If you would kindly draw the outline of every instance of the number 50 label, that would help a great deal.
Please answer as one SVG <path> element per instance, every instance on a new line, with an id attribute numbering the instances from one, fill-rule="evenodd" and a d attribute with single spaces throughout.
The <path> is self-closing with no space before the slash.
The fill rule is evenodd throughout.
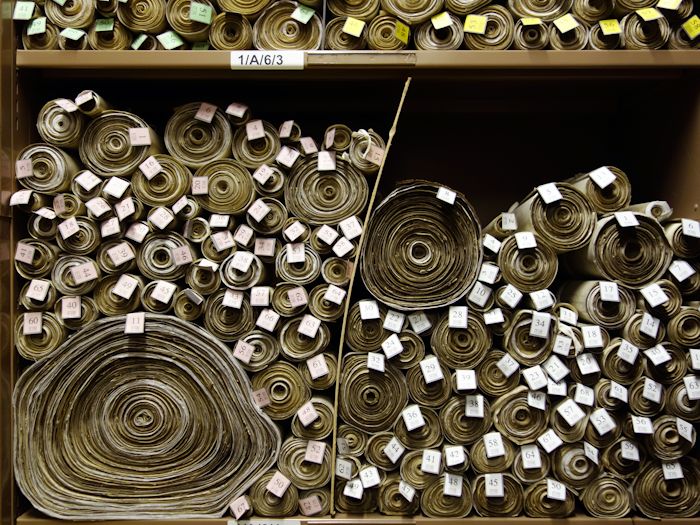
<path id="1" fill-rule="evenodd" d="M 304 69 L 305 63 L 305 53 L 302 51 L 233 51 L 230 55 L 230 66 L 232 70 L 251 69 L 267 69 L 290 70 L 299 70 Z"/>

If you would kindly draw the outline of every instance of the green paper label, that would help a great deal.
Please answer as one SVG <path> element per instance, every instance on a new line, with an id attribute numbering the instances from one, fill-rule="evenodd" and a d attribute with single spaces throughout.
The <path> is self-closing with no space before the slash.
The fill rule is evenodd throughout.
<path id="1" fill-rule="evenodd" d="M 34 2 L 28 1 L 17 1 L 15 5 L 13 16 L 13 20 L 29 20 L 32 18 L 35 8 Z"/>
<path id="2" fill-rule="evenodd" d="M 114 18 L 108 18 L 106 19 L 97 19 L 95 23 L 95 31 L 100 32 L 113 31 L 114 27 Z"/>
<path id="3" fill-rule="evenodd" d="M 197 42 L 193 44 L 192 49 L 193 50 L 208 50 L 210 46 L 209 42 L 203 41 L 205 42 Z"/>
<path id="4" fill-rule="evenodd" d="M 196 2 L 191 2 L 190 7 L 190 20 L 198 22 L 205 24 L 211 24 L 212 18 L 212 8 L 208 5 Z"/>
<path id="5" fill-rule="evenodd" d="M 54 2 L 63 7 L 65 4 L 67 0 L 53 0 Z"/>
<path id="6" fill-rule="evenodd" d="M 140 47 L 147 38 L 147 34 L 139 34 L 134 40 L 131 45 L 131 49 L 136 50 L 140 48 Z"/>
<path id="7" fill-rule="evenodd" d="M 185 44 L 181 38 L 178 34 L 173 31 L 168 31 L 156 37 L 163 47 L 168 50 L 174 49 Z"/>
<path id="8" fill-rule="evenodd" d="M 30 21 L 27 27 L 27 35 L 29 36 L 46 33 L 47 17 L 42 17 Z"/>
<path id="9" fill-rule="evenodd" d="M 315 12 L 312 8 L 303 5 L 299 5 L 292 14 L 292 18 L 306 25 L 313 16 Z"/>
<path id="10" fill-rule="evenodd" d="M 60 35 L 68 39 L 76 41 L 83 37 L 86 33 L 82 30 L 73 28 L 67 28 L 61 31 Z"/>

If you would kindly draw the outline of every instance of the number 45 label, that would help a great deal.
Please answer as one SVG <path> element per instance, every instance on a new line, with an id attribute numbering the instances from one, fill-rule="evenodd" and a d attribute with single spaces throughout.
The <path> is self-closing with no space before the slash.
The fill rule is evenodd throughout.
<path id="1" fill-rule="evenodd" d="M 305 63 L 305 53 L 302 51 L 233 51 L 230 55 L 230 66 L 232 70 L 251 69 L 267 69 L 290 70 L 299 70 L 304 69 Z"/>

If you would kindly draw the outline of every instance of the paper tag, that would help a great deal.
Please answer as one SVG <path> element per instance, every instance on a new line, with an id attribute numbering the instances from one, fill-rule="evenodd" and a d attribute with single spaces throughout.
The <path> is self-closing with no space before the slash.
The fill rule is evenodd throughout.
<path id="1" fill-rule="evenodd" d="M 566 399 L 557 409 L 557 411 L 567 423 L 570 427 L 574 427 L 577 423 L 585 417 L 585 412 L 577 405 L 575 401 L 571 399 Z"/>
<path id="2" fill-rule="evenodd" d="M 406 45 L 408 45 L 409 40 L 410 36 L 410 31 L 409 26 L 403 23 L 398 20 L 396 20 L 395 24 L 395 28 L 394 35 L 398 40 Z"/>
<path id="3" fill-rule="evenodd" d="M 553 21 L 555 26 L 556 26 L 560 33 L 564 34 L 571 30 L 576 29 L 580 24 L 571 14 L 567 14 Z"/>
<path id="4" fill-rule="evenodd" d="M 44 301 L 49 291 L 50 287 L 50 282 L 44 280 L 38 279 L 32 279 L 27 290 L 26 295 L 27 298 L 40 302 Z"/>
<path id="5" fill-rule="evenodd" d="M 545 433 L 538 437 L 537 440 L 539 443 L 547 453 L 551 453 L 556 449 L 563 444 L 563 442 L 553 429 L 548 429 Z"/>
<path id="6" fill-rule="evenodd" d="M 602 348 L 604 343 L 603 339 L 602 332 L 599 326 L 593 325 L 588 325 L 581 328 L 583 336 L 584 346 L 586 349 L 591 348 Z"/>
<path id="7" fill-rule="evenodd" d="M 191 187 L 191 195 L 206 195 L 209 193 L 208 184 L 209 178 L 206 176 L 202 176 L 198 177 L 193 177 Z"/>
<path id="8" fill-rule="evenodd" d="M 171 208 L 173 213 L 175 214 L 179 214 L 189 203 L 188 197 L 183 195 L 183 196 L 174 203 Z"/>
<path id="9" fill-rule="evenodd" d="M 689 352 L 690 352 L 691 360 L 691 368 L 694 370 L 700 370 L 700 349 L 690 349 Z M 19 245 L 21 243 L 18 243 L 18 247 Z"/>
<path id="10" fill-rule="evenodd" d="M 549 332 L 551 321 L 551 315 L 547 313 L 537 312 L 533 312 L 532 317 L 529 334 L 530 336 L 534 337 L 547 339 L 549 336 Z"/>
<path id="11" fill-rule="evenodd" d="M 247 272 L 255 258 L 255 256 L 249 252 L 237 251 L 234 255 L 232 261 L 232 265 L 234 269 L 238 270 L 243 273 Z"/>
<path id="12" fill-rule="evenodd" d="M 615 217 L 618 223 L 622 227 L 635 227 L 639 225 L 639 223 L 633 212 L 615 212 Z"/>
<path id="13" fill-rule="evenodd" d="M 120 234 L 120 223 L 118 218 L 114 217 L 100 223 L 100 227 L 101 237 L 104 238 L 114 235 Z"/>
<path id="14" fill-rule="evenodd" d="M 639 351 L 638 347 L 628 342 L 627 340 L 623 339 L 619 347 L 617 352 L 617 356 L 624 361 L 630 364 L 635 364 Z"/>
<path id="15" fill-rule="evenodd" d="M 297 416 L 304 427 L 306 427 L 320 417 L 313 404 L 311 400 L 303 405 L 297 412 Z"/>
<path id="16" fill-rule="evenodd" d="M 658 366 L 671 360 L 672 358 L 666 349 L 661 345 L 657 345 L 651 348 L 644 351 L 644 353 L 654 365 L 654 366 Z"/>
<path id="17" fill-rule="evenodd" d="M 462 498 L 463 477 L 455 474 L 445 473 L 444 475 L 443 490 L 443 494 L 449 496 L 458 498 Z"/>
<path id="18" fill-rule="evenodd" d="M 28 36 L 32 36 L 40 34 L 44 34 L 46 31 L 47 17 L 40 17 L 29 21 L 26 27 L 26 33 Z"/>
<path id="19" fill-rule="evenodd" d="M 465 399 L 465 416 L 475 418 L 484 418 L 484 400 L 483 395 L 476 395 L 467 395 Z"/>
<path id="20" fill-rule="evenodd" d="M 378 372 L 385 372 L 385 359 L 384 355 L 378 353 L 372 352 L 367 353 L 367 366 L 370 370 L 374 370 Z"/>
<path id="21" fill-rule="evenodd" d="M 280 151 L 275 160 L 280 164 L 288 168 L 291 168 L 300 155 L 300 152 L 295 149 L 291 148 L 287 146 L 283 146 Z"/>
<path id="22" fill-rule="evenodd" d="M 655 8 L 651 7 L 649 8 L 645 8 L 636 10 L 636 12 L 643 20 L 647 22 L 663 18 L 663 14 Z"/>
<path id="23" fill-rule="evenodd" d="M 542 465 L 541 457 L 538 446 L 534 444 L 524 445 L 521 448 L 521 459 L 523 466 L 523 468 L 527 470 L 532 469 L 540 469 Z"/>
<path id="24" fill-rule="evenodd" d="M 306 231 L 306 227 L 299 222 L 300 221 L 295 221 L 294 223 L 284 230 L 285 236 L 292 242 L 296 241 Z"/>
<path id="25" fill-rule="evenodd" d="M 374 487 L 379 485 L 381 481 L 377 468 L 375 466 L 367 467 L 360 471 L 359 475 L 363 488 L 369 488 Z"/>
<path id="26" fill-rule="evenodd" d="M 286 260 L 288 264 L 304 263 L 305 259 L 305 247 L 304 243 L 291 243 L 287 245 L 286 256 Z"/>
<path id="27" fill-rule="evenodd" d="M 592 171 L 588 175 L 590 178 L 600 189 L 604 189 L 615 181 L 616 177 L 608 167 L 604 166 Z M 602 31 L 604 35 L 617 34 L 621 33 L 618 21 L 616 20 L 601 20 L 599 23 Z M 613 24 L 618 27 L 616 32 L 609 32 L 614 29 Z"/>
<path id="28" fill-rule="evenodd" d="M 632 420 L 633 430 L 635 434 L 653 434 L 653 425 L 651 419 L 647 417 L 641 417 L 632 415 L 631 418 Z"/>
<path id="29" fill-rule="evenodd" d="M 319 230 L 317 234 L 318 238 L 328 245 L 331 246 L 339 236 L 338 232 L 326 225 L 323 225 Z"/>
<path id="30" fill-rule="evenodd" d="M 503 475 L 498 473 L 496 474 L 485 474 L 485 494 L 487 498 L 500 498 L 504 497 Z"/>
<path id="31" fill-rule="evenodd" d="M 264 126 L 262 120 L 256 119 L 258 120 L 252 120 L 246 123 L 246 133 L 248 141 L 251 141 L 264 138 L 265 134 Z"/>
<path id="32" fill-rule="evenodd" d="M 307 367 L 311 376 L 312 380 L 316 380 L 320 378 L 329 374 L 329 369 L 325 358 L 323 354 L 320 354 L 306 361 Z"/>
<path id="33" fill-rule="evenodd" d="M 312 8 L 302 5 L 298 5 L 292 14 L 292 18 L 302 23 L 306 25 L 313 16 L 315 12 Z M 288 132 L 285 137 L 289 137 L 289 133 Z M 285 135 L 281 135 L 283 138 Z"/>
<path id="34" fill-rule="evenodd" d="M 681 465 L 679 461 L 671 461 L 669 462 L 662 462 L 662 468 L 664 479 L 666 480 L 683 479 L 684 477 Z"/>
<path id="35" fill-rule="evenodd" d="M 151 146 L 151 138 L 150 133 L 148 128 L 142 127 L 140 128 L 133 128 L 129 129 L 129 137 L 131 146 Z"/>
<path id="36" fill-rule="evenodd" d="M 587 375 L 596 373 L 600 372 L 600 368 L 595 356 L 589 353 L 580 354 L 576 357 L 576 361 L 580 371 L 582 375 Z"/>
<path id="37" fill-rule="evenodd" d="M 128 242 L 123 242 L 107 250 L 108 255 L 112 261 L 115 267 L 121 266 L 123 264 L 135 258 L 135 254 L 132 249 Z"/>
<path id="38" fill-rule="evenodd" d="M 264 186 L 267 182 L 274 174 L 274 170 L 267 165 L 263 164 L 254 172 L 253 177 L 259 183 Z"/>
<path id="39" fill-rule="evenodd" d="M 214 246 L 217 252 L 221 252 L 231 248 L 235 245 L 234 239 L 229 230 L 226 230 L 212 234 L 211 235 L 211 239 Z M 246 251 L 241 253 L 247 253 Z M 252 259 L 250 261 L 252 264 Z M 249 262 L 248 266 L 251 264 Z"/>
<path id="40" fill-rule="evenodd" d="M 499 268 L 494 264 L 486 262 L 482 264 L 478 278 L 478 280 L 484 282 L 488 284 L 493 284 L 497 281 L 499 274 Z"/>
<path id="41" fill-rule="evenodd" d="M 152 293 L 151 292 L 151 297 L 156 300 L 162 303 L 167 304 L 169 303 L 177 289 L 176 285 L 172 283 L 164 281 L 157 281 Z"/>
<path id="42" fill-rule="evenodd" d="M 248 208 L 247 213 L 257 221 L 255 222 L 260 222 L 269 212 L 270 214 L 271 209 L 262 199 L 258 199 Z"/>
<path id="43" fill-rule="evenodd" d="M 466 306 L 450 306 L 449 311 L 448 324 L 449 328 L 455 328 L 462 329 L 467 328 L 468 318 L 468 310 Z"/>
<path id="44" fill-rule="evenodd" d="M 414 404 L 415 405 L 410 405 L 402 411 L 402 417 L 407 430 L 410 432 L 425 425 L 425 421 L 420 410 L 419 406 Z"/>
<path id="45" fill-rule="evenodd" d="M 613 302 L 620 303 L 620 298 L 619 291 L 617 283 L 609 281 L 600 281 L 599 284 L 600 300 L 608 302 Z"/>
<path id="46" fill-rule="evenodd" d="M 577 403 L 592 407 L 595 401 L 595 395 L 593 389 L 581 384 L 577 384 L 575 390 L 574 399 Z"/>
<path id="47" fill-rule="evenodd" d="M 70 271 L 76 286 L 93 280 L 98 278 L 97 270 L 95 264 L 91 261 L 86 263 L 85 263 L 71 267 Z"/>
<path id="48" fill-rule="evenodd" d="M 308 303 L 308 299 L 306 291 L 303 287 L 297 287 L 290 289 L 287 293 L 288 299 L 293 308 L 298 308 L 304 306 Z"/>
<path id="49" fill-rule="evenodd" d="M 37 335 L 42 333 L 43 329 L 43 316 L 42 312 L 25 312 L 23 315 L 23 335 Z"/>
<path id="50" fill-rule="evenodd" d="M 133 277 L 129 275 L 121 275 L 118 280 L 111 292 L 114 294 L 127 300 L 129 300 L 137 288 L 139 284 L 138 280 Z"/>
<path id="51" fill-rule="evenodd" d="M 330 284 L 327 289 L 324 295 L 323 299 L 332 303 L 339 305 L 341 305 L 347 293 L 346 290 L 343 289 L 334 285 Z"/>
<path id="52" fill-rule="evenodd" d="M 660 324 L 660 320 L 647 313 L 644 313 L 640 328 L 640 332 L 652 338 L 656 338 Z"/>
<path id="53" fill-rule="evenodd" d="M 700 238 L 700 222 L 695 220 L 687 219 L 681 219 L 682 229 L 683 235 L 695 238 Z M 696 14 L 694 18 L 698 16 Z"/>
<path id="54" fill-rule="evenodd" d="M 211 228 L 227 228 L 230 220 L 230 216 L 221 214 L 212 214 L 209 220 L 209 224 Z"/>
<path id="55" fill-rule="evenodd" d="M 435 29 L 438 30 L 448 27 L 452 24 L 452 20 L 449 15 L 449 13 L 445 11 L 436 15 L 432 16 L 431 21 Z"/>
<path id="56" fill-rule="evenodd" d="M 439 363 L 437 357 L 431 356 L 420 362 L 421 371 L 422 371 L 426 384 L 429 384 L 438 381 L 443 380 L 444 376 Z M 390 337 L 398 337 L 395 334 Z"/>
<path id="57" fill-rule="evenodd" d="M 461 465 L 466 462 L 466 457 L 463 446 L 447 446 L 444 448 L 445 460 L 445 464 L 449 467 Z"/>
<path id="58" fill-rule="evenodd" d="M 300 140 L 301 147 L 305 155 L 310 155 L 319 151 L 314 140 L 310 137 L 302 137 Z"/>
<path id="59" fill-rule="evenodd" d="M 298 328 L 298 332 L 310 338 L 315 338 L 321 325 L 321 321 L 312 315 L 306 314 L 302 319 L 300 323 Z"/>
<path id="60" fill-rule="evenodd" d="M 497 366 L 507 379 L 512 375 L 518 370 L 520 366 L 518 362 L 513 359 L 507 352 L 497 363 Z"/>
<path id="61" fill-rule="evenodd" d="M 597 465 L 599 464 L 599 450 L 588 443 L 588 442 L 583 441 L 584 451 L 584 455 L 591 461 Z"/>
<path id="62" fill-rule="evenodd" d="M 547 478 L 547 498 L 552 499 L 550 500 L 566 501 L 566 488 L 564 484 L 549 478 Z"/>
<path id="63" fill-rule="evenodd" d="M 627 388 L 611 380 L 610 385 L 610 390 L 609 394 L 611 398 L 617 399 L 626 403 L 628 402 L 628 392 Z"/>
<path id="64" fill-rule="evenodd" d="M 686 389 L 686 393 L 689 400 L 694 401 L 700 399 L 700 377 L 693 375 L 684 377 L 684 382 Z"/>
<path id="65" fill-rule="evenodd" d="M 14 259 L 17 261 L 32 265 L 34 260 L 34 257 L 36 252 L 36 248 L 31 245 L 22 242 L 18 242 L 16 246 Z"/>
<path id="66" fill-rule="evenodd" d="M 692 17 L 682 24 L 682 28 L 691 40 L 694 40 L 700 33 L 700 17 L 697 15 L 693 15 Z M 694 236 L 700 236 L 700 227 L 695 231 L 699 234 Z"/>
<path id="67" fill-rule="evenodd" d="M 77 41 L 81 39 L 86 34 L 84 30 L 72 28 L 65 28 L 60 32 L 60 36 L 70 40 Z M 66 0 L 63 0 L 65 4 Z"/>
<path id="68" fill-rule="evenodd" d="M 572 326 L 576 325 L 578 321 L 578 316 L 576 312 L 571 310 L 567 308 L 561 307 L 559 313 L 559 319 L 563 322 Z"/>
<path id="69" fill-rule="evenodd" d="M 641 289 L 641 293 L 651 308 L 654 308 L 660 305 L 667 303 L 669 300 L 669 298 L 657 282 L 646 287 Z"/>
<path id="70" fill-rule="evenodd" d="M 456 370 L 456 376 L 457 390 L 461 391 L 466 390 L 475 390 L 477 387 L 476 373 L 475 370 Z"/>
<path id="71" fill-rule="evenodd" d="M 201 294 L 190 288 L 184 289 L 184 295 L 188 300 L 197 305 L 204 303 L 204 298 Z"/>
<path id="72" fill-rule="evenodd" d="M 392 437 L 392 438 L 383 450 L 384 454 L 388 457 L 394 465 L 401 457 L 405 451 L 405 447 L 403 447 L 396 437 Z"/>
<path id="73" fill-rule="evenodd" d="M 551 355 L 543 365 L 547 373 L 552 379 L 556 381 L 560 381 L 569 374 L 570 370 L 556 355 Z"/>
<path id="74" fill-rule="evenodd" d="M 281 472 L 277 471 L 269 482 L 266 486 L 266 490 L 278 497 L 278 498 L 282 498 L 287 490 L 291 484 L 291 481 L 282 474 Z"/>
<path id="75" fill-rule="evenodd" d="M 230 504 L 230 508 L 234 516 L 237 520 L 241 518 L 244 514 L 250 510 L 250 506 L 248 500 L 245 496 L 241 496 L 235 500 Z"/>
<path id="76" fill-rule="evenodd" d="M 351 451 L 349 444 L 347 439 L 338 437 L 336 440 L 337 452 L 340 455 L 345 455 L 350 453 Z"/>
<path id="77" fill-rule="evenodd" d="M 130 48 L 137 51 L 146 40 L 148 36 L 148 35 L 142 33 L 142 34 L 136 36 L 132 42 Z"/>
<path id="78" fill-rule="evenodd" d="M 640 462 L 640 457 L 639 450 L 637 446 L 634 442 L 627 440 L 623 440 L 621 443 L 621 454 L 622 458 L 633 461 Z"/>
<path id="79" fill-rule="evenodd" d="M 408 319 L 412 329 L 415 333 L 419 335 L 428 330 L 432 327 L 432 325 L 426 314 L 423 312 L 417 312 L 408 315 Z"/>
<path id="80" fill-rule="evenodd" d="M 255 402 L 257 407 L 263 408 L 271 404 L 267 391 L 263 388 L 264 389 L 257 390 L 253 392 L 253 398 Z"/>
<path id="81" fill-rule="evenodd" d="M 251 306 L 258 307 L 262 307 L 269 306 L 270 300 L 270 288 L 265 286 L 257 286 L 251 288 L 250 296 L 250 300 Z"/>
<path id="82" fill-rule="evenodd" d="M 546 410 L 546 395 L 542 392 L 532 390 L 528 390 L 528 396 L 527 401 L 529 406 L 543 411 Z"/>
<path id="83" fill-rule="evenodd" d="M 513 286 L 509 284 L 500 294 L 500 299 L 508 306 L 512 309 L 516 307 L 522 298 L 523 294 Z"/>
<path id="84" fill-rule="evenodd" d="M 563 396 L 562 397 L 567 395 L 567 387 L 566 382 L 562 381 L 557 383 L 550 379 L 548 379 L 548 385 L 547 394 L 557 396 Z"/>
<path id="85" fill-rule="evenodd" d="M 323 150 L 318 153 L 317 160 L 317 169 L 319 172 L 328 171 L 336 171 L 336 151 L 331 151 Z"/>
<path id="86" fill-rule="evenodd" d="M 467 299 L 472 303 L 478 306 L 483 308 L 486 304 L 492 292 L 491 288 L 485 286 L 480 282 L 476 281 Z"/>
<path id="87" fill-rule="evenodd" d="M 191 250 L 188 244 L 187 245 L 171 249 L 171 254 L 175 265 L 179 266 L 191 264 L 193 262 L 193 258 Z"/>
<path id="88" fill-rule="evenodd" d="M 246 105 L 239 103 L 230 103 L 226 110 L 227 114 L 234 116 L 238 118 L 243 118 L 245 114 L 249 109 Z"/>
<path id="89" fill-rule="evenodd" d="M 485 234 L 482 242 L 484 247 L 488 248 L 492 252 L 496 254 L 499 252 L 502 243 L 495 238 L 489 234 Z"/>
<path id="90" fill-rule="evenodd" d="M 316 441 L 310 440 L 307 444 L 304 460 L 316 464 L 322 464 L 323 462 L 325 449 L 327 444 L 321 441 Z"/>
<path id="91" fill-rule="evenodd" d="M 15 175 L 17 179 L 21 179 L 33 176 L 33 167 L 31 159 L 24 159 L 22 160 L 17 160 L 15 164 Z"/>
<path id="92" fill-rule="evenodd" d="M 530 368 L 524 369 L 522 371 L 522 375 L 527 383 L 531 390 L 538 390 L 547 386 L 547 378 L 544 372 L 540 366 L 537 365 Z"/>
<path id="93" fill-rule="evenodd" d="M 136 210 L 134 202 L 131 197 L 128 197 L 123 200 L 115 204 L 114 208 L 118 219 L 122 221 L 131 215 L 135 213 Z"/>
<path id="94" fill-rule="evenodd" d="M 366 160 L 375 165 L 376 166 L 381 167 L 385 154 L 385 150 L 376 145 L 371 142 L 365 156 Z"/>
<path id="95" fill-rule="evenodd" d="M 79 319 L 82 317 L 81 298 L 80 296 L 64 296 L 61 301 L 61 317 L 64 319 Z"/>
<path id="96" fill-rule="evenodd" d="M 343 490 L 344 495 L 350 498 L 359 500 L 362 499 L 364 489 L 360 480 L 358 479 L 354 479 L 347 482 Z"/>
<path id="97" fill-rule="evenodd" d="M 549 183 L 537 187 L 538 192 L 546 204 L 549 204 L 560 200 L 563 198 L 555 183 Z M 571 15 L 566 15 L 554 22 L 558 29 L 563 33 L 578 26 L 578 24 Z M 565 24 L 570 24 L 572 19 L 575 24 L 568 29 L 561 29 L 562 26 L 569 27 Z"/>
<path id="98" fill-rule="evenodd" d="M 29 203 L 32 194 L 32 190 L 21 190 L 12 194 L 10 201 L 11 206 L 27 204 Z M 58 197 L 57 196 L 54 200 Z"/>
<path id="99" fill-rule="evenodd" d="M 253 353 L 256 347 L 248 343 L 241 339 L 242 340 L 238 340 L 234 348 L 233 354 L 236 358 L 244 363 L 248 364 L 249 363 Z"/>
<path id="100" fill-rule="evenodd" d="M 542 20 L 540 18 L 534 17 L 526 17 L 521 19 L 522 24 L 523 26 L 540 25 L 542 24 Z"/>
<path id="101" fill-rule="evenodd" d="M 360 37 L 364 28 L 366 24 L 364 21 L 351 17 L 347 17 L 342 29 L 343 32 L 355 37 Z"/>
<path id="102" fill-rule="evenodd" d="M 403 346 L 397 334 L 393 334 L 386 339 L 386 340 L 382 342 L 381 346 L 388 360 L 395 356 L 400 354 L 403 350 Z M 439 365 L 438 368 L 439 371 Z"/>
<path id="103" fill-rule="evenodd" d="M 656 382 L 649 378 L 645 378 L 644 386 L 643 390 L 642 397 L 656 403 L 660 403 L 663 390 L 662 384 Z"/>
<path id="104" fill-rule="evenodd" d="M 324 138 L 324 145 L 325 149 L 329 149 L 333 147 L 334 146 L 335 136 L 335 128 L 331 128 L 326 131 Z"/>
<path id="105" fill-rule="evenodd" d="M 613 418 L 609 414 L 606 409 L 600 408 L 592 412 L 589 420 L 590 422 L 601 436 L 602 436 L 613 430 L 617 426 Z"/>
<path id="106" fill-rule="evenodd" d="M 337 457 L 336 462 L 336 475 L 341 478 L 348 480 L 352 479 L 353 464 L 346 460 Z M 361 482 L 360 485 L 361 488 Z"/>
<path id="107" fill-rule="evenodd" d="M 360 314 L 362 320 L 380 319 L 380 313 L 378 305 L 376 301 L 372 300 L 364 300 L 359 302 Z"/>
<path id="108" fill-rule="evenodd" d="M 442 455 L 440 452 L 432 450 L 424 450 L 422 456 L 421 470 L 424 472 L 437 475 L 440 473 L 441 467 L 441 461 Z"/>
<path id="109" fill-rule="evenodd" d="M 497 324 L 501 324 L 505 322 L 505 319 L 502 311 L 499 307 L 495 309 L 490 311 L 484 314 L 484 321 L 486 325 Z"/>
<path id="110" fill-rule="evenodd" d="M 529 232 L 519 232 L 514 234 L 515 236 L 517 246 L 519 250 L 530 249 L 535 248 L 537 245 L 536 239 L 533 233 Z"/>
<path id="111" fill-rule="evenodd" d="M 491 432 L 484 434 L 483 439 L 487 458 L 491 459 L 496 457 L 500 457 L 505 455 L 505 451 L 503 443 L 501 434 L 498 432 Z"/>
<path id="112" fill-rule="evenodd" d="M 691 443 L 694 443 L 695 439 L 695 431 L 692 424 L 677 416 L 676 421 L 677 430 L 679 435 Z"/>
<path id="113" fill-rule="evenodd" d="M 669 271 L 676 279 L 679 283 L 683 282 L 692 275 L 696 273 L 696 271 L 690 264 L 685 261 L 681 260 L 676 260 L 669 266 Z"/>
<path id="114" fill-rule="evenodd" d="M 339 226 L 345 238 L 352 240 L 360 236 L 362 232 L 362 226 L 357 218 L 358 217 L 353 216 L 340 222 Z"/>
<path id="115" fill-rule="evenodd" d="M 263 309 L 260 313 L 256 322 L 256 326 L 258 326 L 270 332 L 274 331 L 278 321 L 280 317 L 275 311 L 268 309 Z"/>
<path id="116" fill-rule="evenodd" d="M 554 298 L 552 293 L 549 290 L 545 289 L 529 293 L 530 298 L 533 303 L 535 310 L 540 311 L 552 307 L 554 304 Z"/>
<path id="117" fill-rule="evenodd" d="M 106 200 L 100 197 L 96 197 L 87 201 L 85 204 L 89 211 L 97 218 L 112 210 L 111 206 L 107 202 Z"/>
<path id="118" fill-rule="evenodd" d="M 134 313 L 127 313 L 126 318 L 124 333 L 127 334 L 141 334 L 145 332 L 145 312 L 138 312 Z"/>
<path id="119" fill-rule="evenodd" d="M 158 229 L 163 230 L 175 219 L 173 215 L 167 208 L 159 207 L 154 209 L 148 218 L 149 222 L 156 226 Z"/>
<path id="120" fill-rule="evenodd" d="M 391 310 L 389 310 L 386 316 L 383 324 L 383 328 L 392 332 L 399 333 L 402 331 L 405 321 L 405 314 Z"/>
<path id="121" fill-rule="evenodd" d="M 353 250 L 354 246 L 349 240 L 342 236 L 338 241 L 333 247 L 333 252 L 339 257 L 343 257 L 349 253 Z"/>

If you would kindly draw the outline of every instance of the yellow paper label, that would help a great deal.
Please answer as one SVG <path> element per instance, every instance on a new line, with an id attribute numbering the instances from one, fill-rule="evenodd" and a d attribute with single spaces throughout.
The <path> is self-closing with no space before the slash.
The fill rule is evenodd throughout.
<path id="1" fill-rule="evenodd" d="M 469 33 L 480 34 L 485 34 L 488 18 L 487 16 L 477 15 L 468 15 L 465 21 L 464 27 L 464 31 Z"/>
<path id="2" fill-rule="evenodd" d="M 682 26 L 688 37 L 692 40 L 700 35 L 700 19 L 698 15 L 694 15 L 694 16 L 685 22 Z"/>
<path id="3" fill-rule="evenodd" d="M 542 24 L 542 20 L 540 18 L 534 17 L 527 17 L 521 19 L 522 25 L 525 26 L 540 25 Z"/>
<path id="4" fill-rule="evenodd" d="M 395 28 L 395 37 L 402 42 L 407 45 L 409 41 L 410 31 L 409 27 L 405 24 L 397 20 Z"/>
<path id="5" fill-rule="evenodd" d="M 561 33 L 563 34 L 578 27 L 580 24 L 571 14 L 567 14 L 554 21 L 554 24 Z"/>
<path id="6" fill-rule="evenodd" d="M 365 26 L 365 22 L 352 17 L 348 17 L 343 27 L 343 32 L 351 35 L 356 37 L 360 37 Z"/>
<path id="7" fill-rule="evenodd" d="M 651 21 L 659 19 L 663 17 L 663 14 L 655 8 L 643 8 L 645 9 L 640 9 L 635 12 L 645 21 Z"/>
<path id="8" fill-rule="evenodd" d="M 431 21 L 435 29 L 442 29 L 452 24 L 452 20 L 447 12 L 443 12 L 439 14 L 432 17 Z"/>
<path id="9" fill-rule="evenodd" d="M 602 32 L 605 36 L 612 35 L 621 34 L 622 32 L 619 22 L 615 19 L 609 19 L 605 20 L 598 21 Z"/>
<path id="10" fill-rule="evenodd" d="M 657 7 L 660 8 L 675 11 L 679 9 L 682 0 L 661 0 L 657 3 Z"/>

